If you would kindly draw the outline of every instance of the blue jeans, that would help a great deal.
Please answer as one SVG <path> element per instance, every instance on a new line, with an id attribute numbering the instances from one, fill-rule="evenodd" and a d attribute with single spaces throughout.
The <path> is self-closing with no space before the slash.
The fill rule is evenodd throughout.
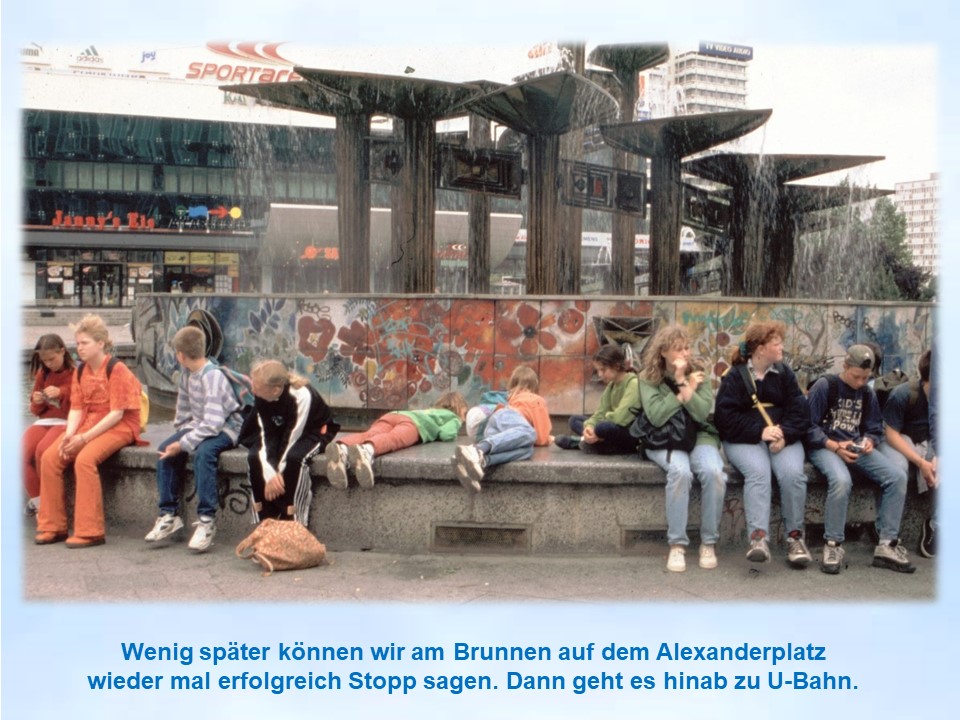
<path id="1" fill-rule="evenodd" d="M 798 442 L 787 446 L 778 453 L 771 453 L 766 443 L 744 444 L 723 442 L 723 447 L 728 459 L 744 477 L 743 495 L 748 537 L 758 530 L 769 536 L 769 522 L 772 494 L 771 475 L 776 475 L 780 490 L 781 510 L 787 536 L 794 531 L 803 534 L 807 484 L 807 479 L 804 469 L 804 450 L 802 444 Z"/>
<path id="2" fill-rule="evenodd" d="M 715 545 L 719 538 L 719 526 L 727 479 L 720 453 L 712 444 L 702 444 L 696 446 L 689 454 L 679 450 L 645 450 L 647 457 L 661 467 L 666 473 L 666 510 L 668 526 L 668 544 L 673 545 L 689 545 L 689 539 L 686 531 L 687 525 L 690 489 L 695 475 L 701 486 L 701 544 Z"/>
<path id="3" fill-rule="evenodd" d="M 226 433 L 222 432 L 218 435 L 204 440 L 198 445 L 193 454 L 193 470 L 198 499 L 198 515 L 214 518 L 218 505 L 218 469 L 219 457 L 222 452 L 233 447 L 235 443 Z M 188 454 L 182 451 L 175 456 L 157 461 L 157 482 L 159 494 L 159 506 L 160 514 L 176 514 L 178 510 L 181 481 Z M 182 437 L 189 431 L 185 429 L 179 431 L 162 442 L 157 449 L 161 451 Z"/>
<path id="4" fill-rule="evenodd" d="M 600 454 L 628 454 L 637 452 L 638 441 L 629 433 L 629 426 L 623 426 L 607 421 L 600 421 L 593 427 L 597 436 L 603 442 L 592 443 L 580 442 L 580 451 Z M 588 417 L 581 415 L 574 415 L 569 418 L 569 425 L 574 434 L 582 437 L 584 430 L 584 424 Z"/>
<path id="5" fill-rule="evenodd" d="M 492 414 L 485 429 L 483 439 L 476 444 L 486 457 L 488 467 L 506 463 L 516 460 L 525 460 L 532 457 L 536 436 L 535 430 L 519 411 L 506 407 Z"/>
<path id="6" fill-rule="evenodd" d="M 935 490 L 927 487 L 926 482 L 922 477 L 917 467 L 912 465 L 906 457 L 887 442 L 883 442 L 877 449 L 882 453 L 898 468 L 907 474 L 908 479 L 915 476 L 919 494 L 929 492 L 930 510 L 930 519 L 936 529 L 937 526 L 937 507 Z M 926 460 L 930 461 L 935 457 L 935 453 L 928 442 L 923 442 L 918 445 L 904 434 L 903 439 L 919 453 Z"/>
<path id="7" fill-rule="evenodd" d="M 861 454 L 852 465 L 859 473 L 881 486 L 882 495 L 877 513 L 876 528 L 881 541 L 890 541 L 898 538 L 901 519 L 906 495 L 907 473 L 903 468 L 898 466 L 879 450 Z M 811 461 L 828 479 L 828 490 L 825 511 L 825 540 L 844 541 L 844 528 L 852 485 L 851 467 L 836 453 L 824 447 L 810 452 Z"/>

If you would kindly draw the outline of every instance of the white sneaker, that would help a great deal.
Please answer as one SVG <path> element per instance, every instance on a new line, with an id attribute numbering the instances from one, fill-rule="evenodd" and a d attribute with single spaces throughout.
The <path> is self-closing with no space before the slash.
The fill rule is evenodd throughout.
<path id="1" fill-rule="evenodd" d="M 171 514 L 165 514 L 157 518 L 156 522 L 153 528 L 145 537 L 145 541 L 150 542 L 155 542 L 163 540 L 169 537 L 184 527 L 183 522 L 179 516 Z"/>
<path id="2" fill-rule="evenodd" d="M 714 569 L 717 567 L 718 563 L 714 545 L 710 545 L 702 544 L 699 549 L 699 567 L 705 569 Z"/>
<path id="3" fill-rule="evenodd" d="M 368 489 L 373 487 L 375 481 L 373 469 L 371 464 L 374 456 L 372 446 L 367 443 L 363 443 L 365 444 L 349 446 L 348 451 L 348 458 L 356 476 L 359 484 L 362 488 Z"/>
<path id="4" fill-rule="evenodd" d="M 765 535 L 759 534 L 751 540 L 750 547 L 746 555 L 747 559 L 752 562 L 766 562 L 770 560 L 770 554 L 768 542 Z"/>
<path id="5" fill-rule="evenodd" d="M 484 478 L 484 471 L 486 464 L 486 458 L 482 452 L 474 445 L 458 445 L 455 452 L 455 456 L 459 465 L 463 467 L 470 479 L 478 484 Z"/>
<path id="6" fill-rule="evenodd" d="M 668 571 L 675 572 L 684 572 L 686 568 L 685 561 L 685 548 L 679 545 L 670 546 L 666 567 Z"/>
<path id="7" fill-rule="evenodd" d="M 812 557 L 805 543 L 803 538 L 799 536 L 793 537 L 788 536 L 787 541 L 787 555 L 788 563 L 797 568 L 806 568 L 812 561 Z"/>
<path id="8" fill-rule="evenodd" d="M 216 526 L 212 517 L 201 516 L 199 520 L 193 524 L 196 528 L 188 546 L 192 550 L 199 552 L 204 552 L 209 549 L 216 534 Z"/>
<path id="9" fill-rule="evenodd" d="M 471 478 L 466 469 L 460 462 L 458 458 L 454 457 L 451 461 L 455 471 L 456 476 L 460 483 L 466 490 L 479 493 L 481 490 L 480 482 Z"/>
<path id="10" fill-rule="evenodd" d="M 331 442 L 326 447 L 324 452 L 326 460 L 326 477 L 331 485 L 339 489 L 346 489 L 348 485 L 347 474 L 348 462 L 348 450 L 346 446 L 338 442 Z"/>

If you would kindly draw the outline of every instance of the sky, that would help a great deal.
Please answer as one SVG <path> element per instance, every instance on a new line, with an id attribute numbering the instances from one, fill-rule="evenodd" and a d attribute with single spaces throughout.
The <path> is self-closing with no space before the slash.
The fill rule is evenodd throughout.
<path id="1" fill-rule="evenodd" d="M 960 261 L 954 240 L 958 223 L 957 181 L 960 49 L 955 41 L 958 13 L 954 2 L 809 0 L 803 3 L 743 0 L 674 3 L 535 1 L 467 3 L 446 1 L 345 3 L 172 0 L 140 6 L 109 0 L 90 5 L 60 0 L 8 3 L 2 5 L 0 175 L 1 268 L 15 267 L 19 259 L 19 125 L 18 49 L 29 40 L 74 43 L 179 42 L 196 45 L 211 39 L 285 39 L 344 47 L 523 45 L 564 37 L 604 43 L 666 40 L 693 47 L 700 38 L 754 46 L 752 93 L 766 92 L 775 113 L 764 133 L 763 151 L 884 154 L 896 169 L 876 175 L 880 186 L 942 170 L 942 272 L 949 278 Z M 400 640 L 439 645 L 448 638 L 479 644 L 495 641 L 582 642 L 643 629 L 690 644 L 710 643 L 721 627 L 758 643 L 829 642 L 835 653 L 864 677 L 864 691 L 844 694 L 710 695 L 710 717 L 800 717 L 841 714 L 919 716 L 947 707 L 956 694 L 953 661 L 960 582 L 957 569 L 960 496 L 947 485 L 941 498 L 943 527 L 937 600 L 919 605 L 874 603 L 837 606 L 826 589 L 823 603 L 802 607 L 694 604 L 679 606 L 618 604 L 470 606 L 302 606 L 314 623 L 297 622 L 300 634 L 313 644 Z M 279 704 L 271 697 L 93 695 L 79 681 L 88 668 L 112 666 L 120 640 L 182 640 L 210 644 L 273 638 L 290 608 L 253 606 L 24 603 L 20 587 L 21 506 L 16 447 L 22 399 L 9 391 L 0 395 L 5 450 L 2 462 L 2 704 L 7 717 L 148 718 L 188 713 L 213 717 L 316 717 L 319 712 L 360 718 L 392 712 L 400 716 L 549 717 L 643 714 L 697 717 L 696 710 L 680 711 L 665 700 L 642 700 L 616 705 L 612 695 L 548 706 L 535 697 L 492 695 L 483 703 L 451 699 L 441 705 L 413 700 L 387 707 L 360 695 L 355 702 Z M 17 277 L 0 285 L 0 325 L 8 335 L 20 332 Z M 942 393 L 947 436 L 960 431 L 960 383 L 953 373 L 944 373 Z M 941 311 L 938 342 L 945 359 L 960 352 L 956 313 Z M 872 48 L 855 63 L 829 62 L 833 48 Z M 954 477 L 955 449 L 946 442 L 940 461 L 945 477 Z M 4 378 L 19 373 L 19 353 L 0 354 Z M 942 306 L 952 309 L 959 301 L 957 283 L 943 282 Z M 772 52 L 773 46 L 798 48 L 789 55 Z M 893 676 L 900 690 L 889 691 Z"/>

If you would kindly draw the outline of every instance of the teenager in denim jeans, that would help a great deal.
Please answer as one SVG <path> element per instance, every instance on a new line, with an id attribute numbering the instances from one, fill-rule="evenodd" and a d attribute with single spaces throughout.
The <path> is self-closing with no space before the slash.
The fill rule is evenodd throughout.
<path id="1" fill-rule="evenodd" d="M 218 471 L 220 454 L 236 445 L 242 422 L 240 403 L 228 379 L 206 358 L 206 337 L 198 327 L 188 326 L 175 333 L 172 344 L 182 370 L 179 381 L 174 425 L 176 432 L 160 444 L 157 465 L 157 481 L 159 497 L 159 514 L 152 529 L 145 537 L 146 542 L 159 542 L 169 538 L 185 526 L 178 514 L 182 479 L 188 455 L 193 457 L 193 471 L 198 501 L 198 518 L 188 547 L 197 552 L 205 552 L 210 548 L 216 533 L 215 517 L 218 504 Z"/>
<path id="2" fill-rule="evenodd" d="M 457 478 L 466 490 L 479 492 L 487 468 L 517 460 L 525 460 L 531 458 L 535 446 L 545 446 L 552 442 L 551 421 L 545 400 L 537 394 L 539 380 L 535 371 L 526 366 L 518 366 L 511 375 L 508 387 L 507 404 L 499 407 L 489 417 L 483 432 L 483 437 L 474 444 L 458 446 L 452 461 Z"/>
<path id="3" fill-rule="evenodd" d="M 805 567 L 813 560 L 804 542 L 804 516 L 807 486 L 803 441 L 810 425 L 809 408 L 793 372 L 783 361 L 784 323 L 772 321 L 755 321 L 748 326 L 741 341 L 732 353 L 730 370 L 723 376 L 717 396 L 714 418 L 727 459 L 744 475 L 743 497 L 750 546 L 746 558 L 754 563 L 770 560 L 769 540 L 769 522 L 772 493 L 771 476 L 776 476 L 780 488 L 781 508 L 787 539 L 787 562 L 796 567 Z M 755 395 L 760 407 L 753 401 Z"/>
<path id="4" fill-rule="evenodd" d="M 690 490 L 695 475 L 701 487 L 701 542 L 699 550 L 699 566 L 704 569 L 717 568 L 715 545 L 719 538 L 719 527 L 727 479 L 719 449 L 720 443 L 717 431 L 708 418 L 713 406 L 713 394 L 710 382 L 701 366 L 691 360 L 689 336 L 683 326 L 674 325 L 661 328 L 645 347 L 639 390 L 643 412 L 654 427 L 662 427 L 678 413 L 683 413 L 687 422 L 696 424 L 696 444 L 690 452 L 679 449 L 645 449 L 646 456 L 666 472 L 666 506 L 669 550 L 666 569 L 673 572 L 685 571 L 685 554 L 689 539 L 686 532 Z"/>
<path id="5" fill-rule="evenodd" d="M 825 530 L 822 571 L 831 574 L 839 573 L 843 565 L 844 551 L 842 546 L 853 471 L 880 485 L 883 494 L 877 511 L 876 526 L 880 541 L 874 551 L 873 566 L 910 574 L 915 570 L 905 550 L 899 543 L 898 536 L 906 494 L 907 472 L 878 450 L 884 434 L 880 409 L 875 393 L 866 385 L 872 374 L 874 354 L 866 345 L 852 345 L 847 352 L 840 375 L 821 377 L 810 389 L 808 395 L 811 423 L 808 445 L 811 462 L 828 478 L 828 491 L 824 515 Z"/>

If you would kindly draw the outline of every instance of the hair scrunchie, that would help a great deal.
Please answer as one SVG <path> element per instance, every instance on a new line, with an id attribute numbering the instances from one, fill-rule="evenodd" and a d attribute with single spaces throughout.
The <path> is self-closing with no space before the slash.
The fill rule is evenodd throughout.
<path id="1" fill-rule="evenodd" d="M 746 341 L 739 341 L 739 350 L 741 357 L 746 358 L 748 357 L 747 345 Z"/>

